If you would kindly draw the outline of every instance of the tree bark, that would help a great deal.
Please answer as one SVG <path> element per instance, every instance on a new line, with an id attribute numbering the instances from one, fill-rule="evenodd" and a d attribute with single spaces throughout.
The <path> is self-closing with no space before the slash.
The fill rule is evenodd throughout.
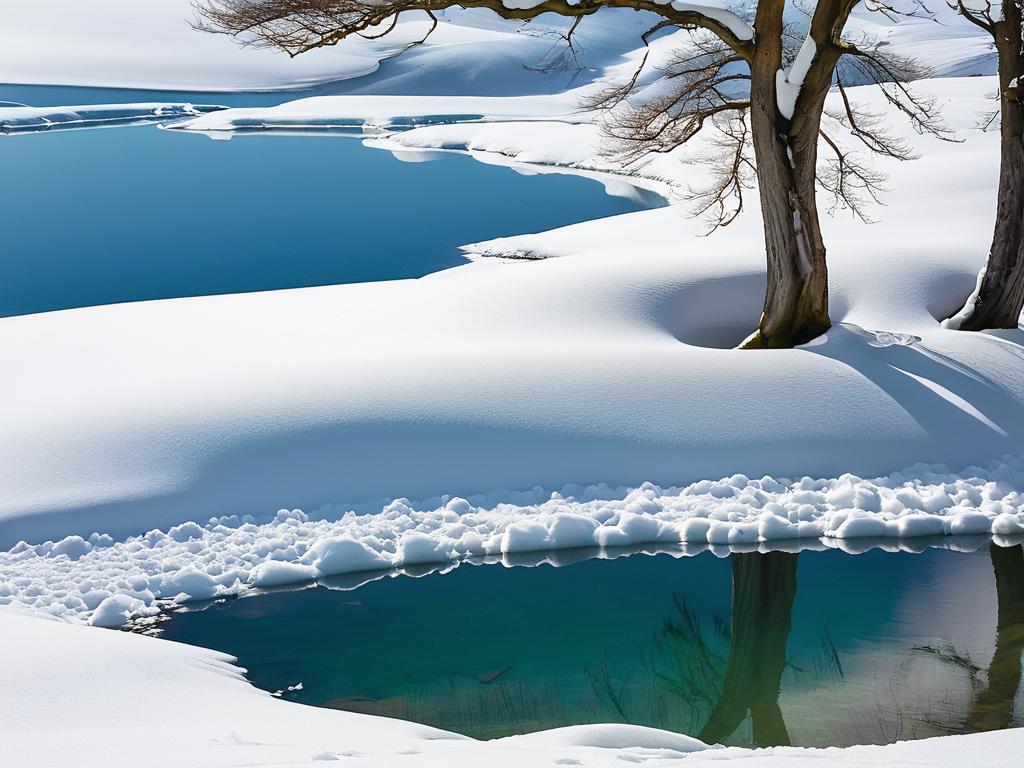
<path id="1" fill-rule="evenodd" d="M 993 237 L 986 265 L 980 278 L 973 305 L 959 325 L 959 329 L 974 331 L 990 328 L 1017 328 L 1024 303 L 1024 152 L 1024 54 L 1021 47 L 1021 6 L 1009 0 L 1003 4 L 1004 19 L 995 24 L 993 37 L 998 53 L 999 65 L 1001 154 L 996 219 Z"/>
<path id="2" fill-rule="evenodd" d="M 757 331 L 742 344 L 743 348 L 785 348 L 809 341 L 830 328 L 826 252 L 821 233 L 815 198 L 816 151 L 821 112 L 831 79 L 831 67 L 823 89 L 816 81 L 803 83 L 792 121 L 780 112 L 778 97 L 778 76 L 782 59 L 782 3 L 763 2 L 758 5 L 756 24 L 758 42 L 751 65 L 751 128 L 765 237 L 767 264 L 767 285 L 764 307 Z"/>

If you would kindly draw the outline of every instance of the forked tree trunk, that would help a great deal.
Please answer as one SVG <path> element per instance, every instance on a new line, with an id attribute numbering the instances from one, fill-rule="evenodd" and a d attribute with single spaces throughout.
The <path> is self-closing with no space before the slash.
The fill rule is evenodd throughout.
<path id="1" fill-rule="evenodd" d="M 1024 57 L 1021 50 L 1021 8 L 1016 2 L 1004 2 L 1005 19 L 996 25 L 995 38 L 999 61 L 1001 154 L 996 223 L 988 258 L 971 307 L 957 326 L 962 330 L 981 330 L 989 328 L 1016 328 L 1024 305 L 1024 156 Z"/>
<path id="2" fill-rule="evenodd" d="M 781 11 L 770 18 L 761 5 L 758 12 L 757 29 L 761 40 L 751 63 L 751 128 L 765 237 L 767 264 L 767 285 L 764 307 L 757 331 L 743 343 L 744 348 L 785 348 L 809 341 L 830 328 L 826 252 L 821 233 L 815 199 L 815 179 L 816 151 L 821 112 L 831 76 L 831 69 L 823 89 L 815 82 L 804 82 L 793 121 L 782 114 L 779 109 L 777 76 L 781 59 Z"/>

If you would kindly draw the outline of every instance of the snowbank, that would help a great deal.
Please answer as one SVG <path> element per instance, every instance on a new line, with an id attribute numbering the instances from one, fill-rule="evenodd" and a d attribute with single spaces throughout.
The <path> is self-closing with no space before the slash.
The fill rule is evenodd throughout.
<path id="1" fill-rule="evenodd" d="M 1020 535 L 1024 530 L 1024 459 L 1011 459 L 953 474 L 940 468 L 919 466 L 872 481 L 847 475 L 831 480 L 732 477 L 666 489 L 649 484 L 633 489 L 568 487 L 551 494 L 538 489 L 514 495 L 440 499 L 434 507 L 397 499 L 375 513 L 357 514 L 329 507 L 312 514 L 282 509 L 272 520 L 258 524 L 252 517 L 219 517 L 202 526 L 192 522 L 116 542 L 108 536 L 73 536 L 33 546 L 23 543 L 0 555 L 0 605 L 11 604 L 68 620 L 115 627 L 129 619 L 156 614 L 159 602 L 197 600 L 350 573 L 580 547 L 617 548 L 646 544 L 683 545 L 682 553 L 693 554 L 710 545 L 748 547 L 767 542 L 827 541 L 857 549 L 856 539 L 900 539 L 972 534 Z"/>
<path id="2" fill-rule="evenodd" d="M 273 107 L 254 107 L 225 110 L 219 119 L 214 115 L 174 124 L 175 129 L 213 132 L 229 132 L 234 130 L 316 128 L 404 128 L 430 123 L 525 120 L 572 122 L 584 122 L 591 117 L 578 111 L 579 91 L 553 95 L 495 97 L 481 96 L 414 96 L 368 95 L 322 96 L 291 100 Z"/>
<path id="3" fill-rule="evenodd" d="M 722 765 L 721 760 L 740 759 L 744 766 L 775 768 L 821 764 L 836 768 L 907 764 L 969 768 L 1012 765 L 1020 750 L 1020 731 L 940 738 L 881 747 L 816 750 L 789 748 L 758 750 L 710 748 L 687 736 L 630 725 L 585 725 L 485 742 L 398 720 L 303 706 L 276 699 L 249 686 L 225 654 L 138 635 L 93 629 L 18 615 L 0 610 L 0 637 L 4 637 L 0 668 L 6 694 L 0 698 L 0 742 L 5 765 L 41 768 L 74 765 L 134 768 L 141 764 L 158 768 L 217 768 L 241 765 L 313 766 L 355 760 L 362 766 L 393 768 L 397 765 L 514 768 L 528 766 L 575 765 L 602 768 L 632 763 L 662 765 L 685 758 L 685 765 Z"/>

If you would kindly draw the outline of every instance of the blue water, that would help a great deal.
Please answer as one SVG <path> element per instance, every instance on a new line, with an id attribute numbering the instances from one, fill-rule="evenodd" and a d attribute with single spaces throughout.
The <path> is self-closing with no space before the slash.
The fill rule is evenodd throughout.
<path id="1" fill-rule="evenodd" d="M 453 154 L 436 154 L 430 162 L 408 163 L 345 135 L 240 134 L 228 141 L 138 125 L 0 136 L 0 173 L 7 189 L 2 210 L 3 255 L 0 259 L 0 316 L 129 301 L 417 277 L 466 262 L 457 246 L 500 236 L 537 231 L 662 204 L 661 197 L 640 191 L 632 198 L 608 196 L 598 181 L 562 174 L 525 175 Z M 46 88 L 0 89 L 0 98 L 42 104 Z M 130 100 L 200 101 L 197 94 L 129 92 Z M 103 89 L 75 89 L 76 101 L 103 100 Z"/>
<path id="2" fill-rule="evenodd" d="M 162 626 L 163 637 L 234 653 L 254 684 L 295 702 L 403 718 L 487 738 L 579 723 L 629 722 L 683 732 L 707 741 L 751 746 L 877 743 L 1024 724 L 1019 684 L 1024 636 L 1024 549 L 984 544 L 970 555 L 937 548 L 918 554 L 873 551 L 863 555 L 807 551 L 673 557 L 666 555 L 584 560 L 565 567 L 461 566 L 445 574 L 384 577 L 359 586 L 356 578 L 329 580 L 316 587 L 223 601 L 172 615 Z"/>

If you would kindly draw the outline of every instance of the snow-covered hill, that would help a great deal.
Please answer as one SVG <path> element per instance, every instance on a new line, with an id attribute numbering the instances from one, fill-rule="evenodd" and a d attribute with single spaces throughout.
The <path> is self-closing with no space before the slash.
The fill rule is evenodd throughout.
<path id="1" fill-rule="evenodd" d="M 566 51 L 558 32 L 566 28 L 566 21 L 549 15 L 528 24 L 502 21 L 486 10 L 448 10 L 439 14 L 440 24 L 427 43 L 396 59 L 378 63 L 422 37 L 430 25 L 424 17 L 406 13 L 393 34 L 379 41 L 356 38 L 293 58 L 279 51 L 241 46 L 229 37 L 195 32 L 188 23 L 197 17 L 190 0 L 149 0 L 143 4 L 130 0 L 39 0 L 6 8 L 0 26 L 0 83 L 47 84 L 216 91 L 298 89 L 339 80 L 357 79 L 333 89 L 339 92 L 454 95 L 459 94 L 496 95 L 550 93 L 581 85 L 637 57 L 629 54 L 642 46 L 640 35 L 657 21 L 654 16 L 625 9 L 603 10 L 582 22 L 574 36 L 576 50 L 563 67 L 551 67 Z M 994 73 L 994 55 L 985 33 L 961 19 L 940 0 L 928 0 L 928 13 L 896 22 L 880 13 L 858 8 L 848 26 L 851 39 L 866 35 L 885 42 L 894 50 L 914 56 L 940 76 Z M 800 24 L 802 16 L 794 10 L 793 21 Z"/>

